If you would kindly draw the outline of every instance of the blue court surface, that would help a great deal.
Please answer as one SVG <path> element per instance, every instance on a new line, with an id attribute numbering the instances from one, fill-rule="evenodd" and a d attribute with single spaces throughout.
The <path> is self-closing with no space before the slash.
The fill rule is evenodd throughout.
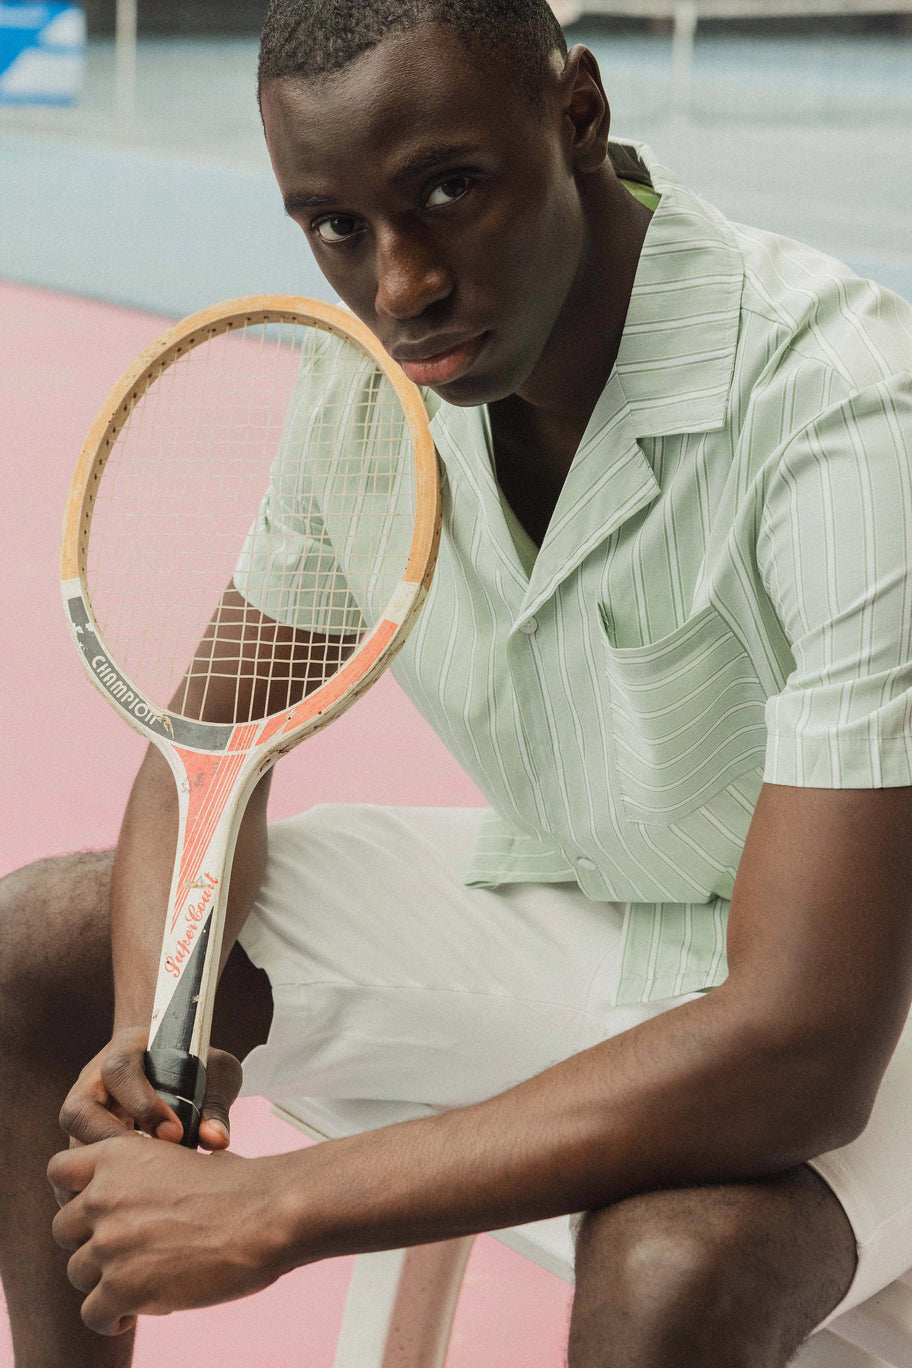
<path id="1" fill-rule="evenodd" d="M 262 139 L 254 95 L 255 40 L 184 39 L 140 41 L 136 109 L 132 118 L 116 110 L 113 42 L 90 42 L 83 100 L 76 108 L 0 107 L 0 276 L 178 316 L 221 298 L 264 291 L 328 295 L 298 230 L 284 219 Z M 647 141 L 663 162 L 734 218 L 809 241 L 912 299 L 912 35 L 856 33 L 824 25 L 771 38 L 768 33 L 713 28 L 697 37 L 690 105 L 683 116 L 669 109 L 670 44 L 666 35 L 592 24 L 575 25 L 568 38 L 589 43 L 600 60 L 618 134 Z"/>

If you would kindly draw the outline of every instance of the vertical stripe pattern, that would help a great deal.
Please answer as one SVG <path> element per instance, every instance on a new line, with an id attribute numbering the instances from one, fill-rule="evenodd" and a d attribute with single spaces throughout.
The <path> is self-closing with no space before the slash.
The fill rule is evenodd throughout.
<path id="1" fill-rule="evenodd" d="M 467 877 L 474 884 L 577 881 L 588 897 L 628 904 L 621 1002 L 648 1000 L 710 987 L 725 978 L 725 918 L 742 849 L 762 781 L 833 788 L 912 784 L 912 383 L 912 308 L 814 250 L 733 224 L 689 192 L 642 147 L 614 142 L 611 156 L 620 175 L 652 184 L 661 197 L 646 238 L 617 363 L 590 421 L 538 555 L 522 564 L 494 477 L 485 414 L 426 398 L 446 479 L 441 560 L 422 619 L 393 668 L 404 687 L 492 804 Z"/>

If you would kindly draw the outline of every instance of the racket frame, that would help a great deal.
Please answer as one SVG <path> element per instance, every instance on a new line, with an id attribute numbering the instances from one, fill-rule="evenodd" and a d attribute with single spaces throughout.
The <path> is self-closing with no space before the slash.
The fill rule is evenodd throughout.
<path id="1" fill-rule="evenodd" d="M 62 591 L 71 632 L 89 679 L 121 716 L 160 750 L 170 766 L 178 793 L 179 833 L 147 1054 L 147 1069 L 154 1061 L 156 1040 L 173 998 L 185 982 L 191 986 L 177 1024 L 180 1048 L 165 1045 L 152 1079 L 183 1121 L 185 1145 L 196 1144 L 232 859 L 244 812 L 254 787 L 279 757 L 341 715 L 382 673 L 403 644 L 426 598 L 436 560 L 441 528 L 440 486 L 437 459 L 421 394 L 355 315 L 320 301 L 288 296 L 254 296 L 227 301 L 196 313 L 169 328 L 132 363 L 105 398 L 82 447 L 66 505 L 60 565 Z M 365 634 L 337 672 L 294 705 L 252 722 L 225 723 L 197 721 L 155 705 L 111 658 L 92 609 L 87 582 L 88 549 L 96 492 L 119 433 L 151 384 L 181 357 L 209 340 L 243 326 L 304 323 L 355 341 L 392 384 L 407 419 L 414 454 L 415 520 L 407 564 L 382 618 Z M 227 790 L 228 798 L 201 823 L 199 803 L 218 789 Z M 184 956 L 175 964 L 174 930 L 185 919 Z M 193 841 L 193 859 L 186 856 Z"/>

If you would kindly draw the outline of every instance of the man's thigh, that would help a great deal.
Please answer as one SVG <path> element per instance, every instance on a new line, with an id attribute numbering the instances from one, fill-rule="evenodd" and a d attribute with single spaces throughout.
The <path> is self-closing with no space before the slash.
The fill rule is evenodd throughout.
<path id="1" fill-rule="evenodd" d="M 64 1069 L 80 1068 L 109 1040 L 113 1022 L 114 992 L 111 947 L 111 882 L 114 853 L 110 850 L 72 854 L 39 860 L 0 879 L 0 996 L 3 1000 L 2 1023 L 4 1044 L 9 1048 L 22 1033 L 23 1045 L 37 1058 L 45 1048 Z M 223 976 L 225 991 L 217 1008 L 215 1042 L 240 1057 L 266 1039 L 272 1011 L 268 980 L 236 946 L 230 957 Z M 154 989 L 157 964 L 150 967 L 149 993 Z"/>
<path id="2" fill-rule="evenodd" d="M 326 807 L 271 829 L 270 858 L 261 898 L 242 938 L 251 960 L 269 974 L 276 1009 L 269 1041 L 245 1062 L 245 1091 L 293 1103 L 295 1098 L 363 1099 L 446 1108 L 482 1100 L 587 1047 L 688 1000 L 681 998 L 615 1008 L 614 1002 L 622 964 L 624 907 L 589 901 L 574 884 L 514 885 L 495 890 L 465 888 L 462 880 L 481 814 L 472 810 Z M 858 1272 L 843 1310 L 862 1301 L 912 1266 L 912 1026 L 907 1026 L 884 1079 L 869 1126 L 853 1144 L 811 1162 L 828 1188 L 811 1179 L 811 1189 L 833 1192 L 852 1225 L 860 1251 Z"/>
<path id="3" fill-rule="evenodd" d="M 62 1059 L 64 1071 L 82 1066 L 109 1036 L 113 1006 L 109 911 L 112 852 L 91 852 L 41 860 L 6 875 L 0 883 L 0 1021 L 5 1052 L 22 1047 L 37 1061 L 45 1051 L 56 1061 Z"/>
<path id="4" fill-rule="evenodd" d="M 250 959 L 269 974 L 276 1013 L 268 1045 L 245 1061 L 245 1089 L 276 1098 L 300 1096 L 418 1102 L 437 1107 L 459 1106 L 490 1096 L 660 1010 L 660 1003 L 613 1009 L 621 963 L 624 907 L 590 901 L 575 884 L 515 884 L 500 889 L 466 888 L 462 877 L 482 813 L 471 809 L 395 809 L 330 806 L 271 828 L 266 876 L 256 908 L 240 938 Z"/>

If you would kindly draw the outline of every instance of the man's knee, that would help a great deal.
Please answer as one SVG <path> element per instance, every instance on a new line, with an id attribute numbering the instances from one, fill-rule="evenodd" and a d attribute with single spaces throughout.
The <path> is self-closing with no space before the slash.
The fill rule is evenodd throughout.
<path id="1" fill-rule="evenodd" d="M 113 851 L 70 855 L 37 861 L 0 879 L 0 1033 L 6 1053 L 43 1059 L 48 1052 L 61 1063 L 74 1061 L 80 1068 L 109 1039 L 113 1013 L 113 977 L 111 961 L 110 897 Z M 221 980 L 227 989 L 217 997 L 212 1041 L 241 1058 L 267 1037 L 272 1014 L 272 999 L 267 975 L 255 968 L 238 946 L 234 946 Z"/>
<path id="2" fill-rule="evenodd" d="M 742 1237 L 734 1230 L 686 1223 L 657 1210 L 644 1211 L 640 1220 L 625 1202 L 622 1207 L 588 1214 L 582 1223 L 577 1245 L 577 1302 L 612 1312 L 632 1333 L 661 1332 L 663 1327 L 679 1326 L 697 1317 L 702 1321 L 726 1316 L 742 1252 Z"/>
<path id="3" fill-rule="evenodd" d="M 0 879 L 0 1012 L 5 1048 L 10 1049 L 18 1044 L 39 1054 L 45 1047 L 45 1034 L 56 1050 L 70 1041 L 78 1053 L 95 1040 L 97 1020 L 101 1045 L 110 1026 L 112 987 L 110 944 L 110 884 L 113 855 L 109 852 L 71 855 L 35 862 Z"/>
<path id="4" fill-rule="evenodd" d="M 588 1368 L 686 1364 L 691 1368 L 710 1363 L 738 1368 L 783 1365 L 846 1291 L 854 1269 L 854 1240 L 838 1202 L 811 1170 L 803 1169 L 770 1182 L 644 1195 L 584 1218 L 577 1246 L 577 1289 L 571 1331 L 570 1368 Z"/>

